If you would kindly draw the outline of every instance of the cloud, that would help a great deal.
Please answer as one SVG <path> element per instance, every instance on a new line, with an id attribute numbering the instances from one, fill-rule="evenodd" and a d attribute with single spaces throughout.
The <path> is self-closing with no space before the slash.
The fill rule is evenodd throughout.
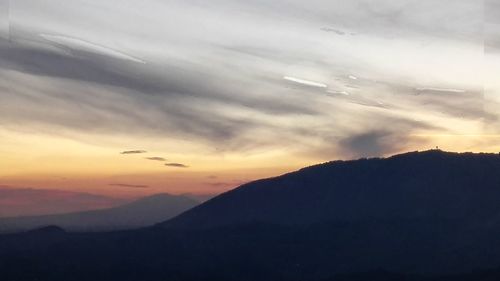
<path id="1" fill-rule="evenodd" d="M 96 54 L 78 51 L 73 55 L 51 51 L 37 43 L 31 46 L 12 44 L 2 47 L 0 43 L 0 68 L 13 70 L 41 77 L 44 81 L 40 84 L 33 84 L 25 91 L 21 88 L 15 90 L 23 93 L 6 93 L 0 100 L 8 100 L 9 104 L 17 103 L 36 108 L 29 117 L 13 110 L 2 110 L 2 115 L 8 115 L 10 119 L 27 122 L 35 120 L 39 123 L 78 131 L 84 129 L 88 132 L 98 131 L 100 133 L 127 131 L 133 128 L 136 134 L 164 136 L 168 132 L 180 137 L 193 136 L 203 142 L 223 144 L 219 141 L 225 138 L 228 142 L 255 128 L 272 127 L 268 122 L 262 122 L 264 116 L 317 115 L 314 101 L 307 103 L 298 103 L 298 97 L 291 95 L 286 99 L 272 95 L 254 95 L 249 93 L 255 82 L 242 77 L 225 81 L 235 73 L 225 76 L 226 72 L 204 71 L 204 65 L 197 70 L 186 64 L 180 66 L 160 65 L 150 65 L 146 68 L 140 65 L 127 65 L 108 57 L 101 57 Z M 48 102 L 55 99 L 61 106 L 61 111 L 50 111 Z M 258 82 L 264 86 L 283 92 L 281 85 Z M 239 116 L 241 110 L 255 113 L 246 117 Z M 27 96 L 33 96 L 34 91 L 40 102 L 35 102 Z M 79 86 L 88 94 L 78 94 Z M 169 73 L 168 78 L 161 75 L 165 70 Z M 256 120 L 251 116 L 260 116 L 261 120 Z M 94 122 L 94 117 L 100 119 L 99 123 Z M 157 118 L 162 118 L 163 122 L 157 122 Z M 222 109 L 214 112 L 213 107 Z"/>
<path id="2" fill-rule="evenodd" d="M 40 34 L 39 36 L 57 45 L 61 45 L 75 50 L 79 50 L 87 52 L 92 52 L 103 55 L 113 57 L 119 59 L 145 64 L 146 62 L 132 56 L 111 48 L 94 43 L 77 38 L 68 36 L 55 35 L 51 34 Z"/>
<path id="3" fill-rule="evenodd" d="M 498 1 L 494 0 L 484 0 L 485 21 L 488 23 L 500 23 L 500 4 Z"/>
<path id="4" fill-rule="evenodd" d="M 327 85 L 319 82 L 316 82 L 299 78 L 292 77 L 288 76 L 284 76 L 283 79 L 289 81 L 297 83 L 303 85 L 314 87 L 323 88 L 327 88 Z"/>
<path id="5" fill-rule="evenodd" d="M 131 66 L 115 58 L 82 50 L 74 50 L 70 53 L 57 49 L 55 51 L 51 44 L 37 41 L 35 40 L 29 44 L 15 43 L 18 41 L 0 44 L 0 62 L 2 62 L 0 68 L 41 76 L 70 79 L 74 80 L 101 84 L 111 86 L 122 87 L 147 92 L 151 92 L 160 91 L 161 84 L 155 83 L 153 77 L 144 74 L 143 66 Z M 133 75 L 134 69 L 136 77 Z"/>
<path id="6" fill-rule="evenodd" d="M 310 114 L 314 113 L 313 107 L 305 105 L 297 106 L 296 104 L 285 101 L 279 101 L 271 97 L 264 99 L 245 95 L 237 96 L 230 94 L 235 91 L 246 92 L 233 82 L 221 82 L 227 79 L 221 75 L 226 74 L 224 70 L 219 73 L 204 68 L 208 66 L 200 66 L 196 69 L 188 63 L 167 63 L 163 65 L 150 65 L 146 66 L 125 64 L 111 57 L 86 51 L 74 50 L 71 54 L 52 50 L 46 43 L 35 41 L 25 44 L 14 42 L 0 44 L 0 68 L 42 76 L 71 79 L 80 82 L 96 83 L 102 86 L 111 86 L 134 91 L 134 93 L 126 93 L 140 96 L 146 94 L 160 99 L 169 98 L 173 103 L 188 98 L 206 99 L 218 101 L 237 106 L 252 107 L 267 113 L 294 114 L 292 113 Z M 166 78 L 162 73 L 167 70 L 169 74 Z M 241 83 L 248 83 L 245 78 Z M 220 85 L 213 81 L 221 81 Z"/>
<path id="7" fill-rule="evenodd" d="M 322 27 L 321 30 L 327 32 L 333 32 L 337 34 L 338 35 L 345 35 L 346 33 L 344 31 L 329 27 Z"/>
<path id="8" fill-rule="evenodd" d="M 2 38 L 9 39 L 10 35 L 10 6 L 10 0 L 0 0 L 0 38 Z"/>
<path id="9" fill-rule="evenodd" d="M 369 131 L 354 135 L 341 140 L 339 144 L 344 154 L 351 155 L 357 157 L 366 157 L 381 156 L 398 150 L 406 145 L 407 137 L 403 134 L 394 133 L 394 132 L 379 130 L 381 131 Z"/>
<path id="10" fill-rule="evenodd" d="M 434 92 L 438 93 L 442 92 L 447 93 L 465 93 L 466 91 L 462 89 L 450 89 L 442 88 L 424 87 L 420 87 L 415 89 L 419 92 Z"/>
<path id="11" fill-rule="evenodd" d="M 108 185 L 113 186 L 121 187 L 134 188 L 147 188 L 150 186 L 146 185 L 140 185 L 130 184 L 116 183 L 112 183 Z"/>
<path id="12" fill-rule="evenodd" d="M 11 16 L 13 24 L 11 40 L 0 40 L 0 125 L 35 132 L 45 132 L 78 138 L 84 133 L 101 137 L 120 135 L 140 139 L 152 137 L 158 140 L 189 140 L 209 151 L 225 152 L 256 151 L 332 151 L 342 139 L 383 129 L 388 116 L 401 122 L 421 116 L 439 118 L 446 116 L 441 125 L 443 132 L 464 126 L 456 125 L 456 118 L 478 120 L 482 118 L 481 103 L 482 95 L 476 90 L 482 87 L 478 61 L 482 61 L 482 28 L 484 18 L 480 1 L 391 0 L 365 1 L 277 0 L 270 4 L 259 1 L 240 1 L 218 0 L 212 5 L 204 3 L 194 5 L 189 1 L 152 1 L 145 5 L 131 2 L 123 5 L 117 0 L 101 1 L 99 8 L 87 1 L 74 0 L 59 3 L 15 0 Z M 390 132 L 392 136 L 410 134 L 409 126 L 401 126 Z M 330 36 L 323 31 L 350 34 L 355 33 L 359 36 Z M 463 89 L 469 97 L 460 92 L 442 92 L 443 89 Z M 491 109 L 485 123 L 499 114 Z M 413 95 L 418 87 L 427 88 L 417 97 Z M 380 141 L 387 141 L 391 137 L 379 137 Z M 137 26 L 130 18 L 142 22 Z M 421 122 L 433 123 L 433 118 Z M 95 28 L 87 27 L 90 20 Z M 457 94 L 439 98 L 443 94 Z"/>
<path id="13" fill-rule="evenodd" d="M 499 115 L 485 110 L 485 107 L 489 102 L 481 91 L 464 91 L 457 89 L 441 89 L 437 90 L 427 90 L 418 92 L 419 95 L 414 98 L 423 107 L 431 111 L 436 112 L 457 118 L 473 120 L 482 120 L 488 123 L 498 120 Z"/>
<path id="14" fill-rule="evenodd" d="M 165 166 L 174 167 L 183 168 L 187 168 L 190 166 L 184 165 L 186 164 L 176 163 L 166 163 Z"/>
<path id="15" fill-rule="evenodd" d="M 166 161 L 166 159 L 162 157 L 147 157 L 144 159 L 155 161 Z"/>
<path id="16" fill-rule="evenodd" d="M 143 150 L 129 150 L 127 151 L 123 151 L 119 153 L 121 154 L 140 154 L 147 153 L 147 151 Z"/>

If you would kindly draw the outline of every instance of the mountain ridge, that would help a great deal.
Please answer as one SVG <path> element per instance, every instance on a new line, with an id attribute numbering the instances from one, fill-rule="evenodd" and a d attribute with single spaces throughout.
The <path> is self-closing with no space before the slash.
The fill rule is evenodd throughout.
<path id="1" fill-rule="evenodd" d="M 399 213 L 403 219 L 426 218 L 457 219 L 480 214 L 500 211 L 491 199 L 500 197 L 500 176 L 496 176 L 500 168 L 500 155 L 491 153 L 456 153 L 437 150 L 429 150 L 421 152 L 412 152 L 400 154 L 385 158 L 364 158 L 349 161 L 337 160 L 307 167 L 275 177 L 250 182 L 216 197 L 158 226 L 163 227 L 207 227 L 230 224 L 234 221 L 246 222 L 257 221 L 276 223 L 313 223 L 326 220 L 366 220 L 391 217 L 398 218 L 394 213 Z M 475 209 L 472 204 L 485 203 L 480 209 Z M 347 205 L 347 201 L 360 208 L 354 210 Z M 478 188 L 490 197 L 476 193 Z M 274 210 L 280 210 L 280 215 Z M 480 188 L 478 184 L 483 183 Z"/>
<path id="2" fill-rule="evenodd" d="M 51 225 L 56 225 L 68 231 L 105 231 L 145 227 L 173 217 L 198 204 L 198 202 L 185 196 L 171 195 L 167 193 L 161 193 L 144 197 L 122 205 L 110 208 L 60 214 L 49 215 L 0 218 L 0 232 L 4 233 L 29 230 Z"/>

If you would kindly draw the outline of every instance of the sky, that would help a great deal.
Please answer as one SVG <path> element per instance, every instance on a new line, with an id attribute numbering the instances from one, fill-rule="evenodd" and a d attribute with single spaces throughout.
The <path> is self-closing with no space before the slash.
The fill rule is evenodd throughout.
<path id="1" fill-rule="evenodd" d="M 400 152 L 438 148 L 451 151 L 496 152 L 500 151 L 500 40 L 500 5 L 495 0 L 327 0 L 215 0 L 211 1 L 193 0 L 70 0 L 0 0 L 0 184 L 2 189 L 80 192 L 122 198 L 133 198 L 161 192 L 180 194 L 216 194 L 254 179 L 276 175 L 305 166 L 330 160 L 391 155 Z"/>

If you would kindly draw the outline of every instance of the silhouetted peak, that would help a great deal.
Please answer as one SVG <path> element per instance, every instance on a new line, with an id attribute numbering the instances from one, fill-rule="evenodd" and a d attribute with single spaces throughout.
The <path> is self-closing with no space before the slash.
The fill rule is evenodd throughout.
<path id="1" fill-rule="evenodd" d="M 71 213 L 40 216 L 9 218 L 0 219 L 0 233 L 20 232 L 35 229 L 39 227 L 57 225 L 70 232 L 91 231 L 101 231 L 127 229 L 149 226 L 171 218 L 199 204 L 199 202 L 186 196 L 174 195 L 164 193 L 160 193 L 144 197 L 120 206 L 110 208 Z M 50 231 L 49 227 L 46 231 Z"/>
<path id="2" fill-rule="evenodd" d="M 429 150 L 419 151 L 415 151 L 404 153 L 398 154 L 388 157 L 389 159 L 394 158 L 405 158 L 420 157 L 433 156 L 437 156 L 441 157 L 448 156 L 458 155 L 461 153 L 449 152 L 438 149 L 431 149 Z"/>
<path id="3" fill-rule="evenodd" d="M 177 196 L 166 193 L 160 193 L 156 194 L 150 195 L 137 199 L 136 202 L 143 201 L 147 201 L 162 200 L 167 199 L 174 198 Z"/>
<path id="4" fill-rule="evenodd" d="M 58 226 L 52 225 L 48 226 L 43 227 L 28 231 L 27 233 L 34 234 L 53 234 L 66 233 L 66 231 L 62 228 Z"/>
<path id="5" fill-rule="evenodd" d="M 446 158 L 453 159 L 460 158 L 465 159 L 476 158 L 474 159 L 491 158 L 500 159 L 500 153 L 485 153 L 463 152 L 451 152 L 445 151 L 438 149 L 430 149 L 432 150 L 417 151 L 399 154 L 392 156 L 386 159 L 448 159 Z"/>
<path id="6" fill-rule="evenodd" d="M 314 169 L 318 167 L 325 166 L 335 166 L 345 164 L 350 164 L 361 163 L 369 161 L 392 160 L 406 160 L 406 161 L 423 160 L 455 159 L 459 158 L 466 159 L 474 158 L 477 159 L 487 158 L 500 159 L 500 153 L 485 153 L 463 152 L 452 152 L 446 151 L 439 149 L 429 149 L 431 150 L 418 151 L 414 151 L 402 153 L 387 157 L 383 157 L 363 158 L 348 160 L 335 160 L 320 164 L 314 165 L 300 169 L 299 171 Z"/>
<path id="7" fill-rule="evenodd" d="M 160 194 L 156 194 L 144 197 L 136 200 L 128 204 L 124 205 L 125 206 L 135 205 L 156 204 L 161 204 L 170 202 L 175 201 L 184 202 L 188 202 L 199 203 L 196 201 L 186 196 L 180 195 L 174 195 L 166 193 L 158 193 Z"/>
<path id="8" fill-rule="evenodd" d="M 498 185 L 500 181 L 500 155 L 491 153 L 456 153 L 434 149 L 420 152 L 411 152 L 384 158 L 374 158 L 343 161 L 335 161 L 308 167 L 298 171 L 272 178 L 259 180 L 240 186 L 180 215 L 165 224 L 183 227 L 209 227 L 254 222 L 262 222 L 288 225 L 307 224 L 329 221 L 355 221 L 379 219 L 402 219 L 406 220 L 421 219 L 442 220 L 469 219 L 473 216 L 481 218 L 495 213 L 498 208 L 497 202 L 491 199 L 500 196 Z"/>

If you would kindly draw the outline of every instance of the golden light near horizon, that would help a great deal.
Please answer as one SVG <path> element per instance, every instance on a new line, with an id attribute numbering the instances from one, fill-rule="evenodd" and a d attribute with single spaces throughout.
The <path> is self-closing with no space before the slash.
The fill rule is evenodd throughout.
<path id="1" fill-rule="evenodd" d="M 197 155 L 157 149 L 147 150 L 143 153 L 131 154 L 122 154 L 110 138 L 108 146 L 98 145 L 61 137 L 55 137 L 48 135 L 17 132 L 1 131 L 3 157 L 0 161 L 1 174 L 0 179 L 3 185 L 22 187 L 34 187 L 54 189 L 66 189 L 112 195 L 117 194 L 135 196 L 166 191 L 177 194 L 190 192 L 207 193 L 218 193 L 228 188 L 233 188 L 242 183 L 262 177 L 270 176 L 300 167 L 304 161 L 275 153 L 246 156 L 228 154 L 224 155 L 206 151 Z M 121 190 L 109 185 L 120 182 L 155 187 L 142 190 Z M 185 163 L 186 167 L 166 166 L 171 163 Z M 155 145 L 143 140 L 143 147 L 155 147 Z M 166 146 L 179 147 L 179 143 L 161 143 Z M 215 175 L 217 180 L 208 180 Z M 97 138 L 101 141 L 107 138 Z"/>

